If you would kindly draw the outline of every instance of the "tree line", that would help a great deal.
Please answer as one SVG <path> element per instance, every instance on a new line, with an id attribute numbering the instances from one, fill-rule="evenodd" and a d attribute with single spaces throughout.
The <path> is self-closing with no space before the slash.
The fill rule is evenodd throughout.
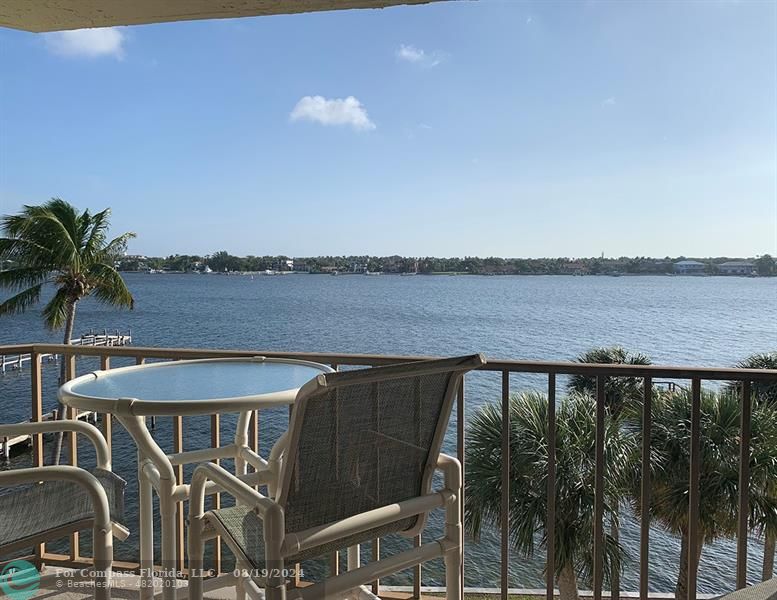
<path id="1" fill-rule="evenodd" d="M 209 255 L 196 255 L 178 254 L 162 257 L 128 256 L 119 260 L 118 269 L 125 271 L 159 270 L 181 272 L 201 272 L 209 269 L 217 273 L 234 272 L 288 271 L 292 270 L 315 273 L 336 270 L 343 273 L 350 272 L 420 273 L 424 274 L 445 273 L 500 275 L 563 274 L 597 275 L 602 274 L 636 274 L 653 275 L 668 274 L 674 272 L 674 263 L 686 259 L 686 256 L 660 258 L 640 257 L 545 258 L 457 257 L 420 257 L 351 255 L 345 256 L 291 257 L 282 255 L 248 256 L 240 257 L 222 250 Z M 759 276 L 777 276 L 774 258 L 767 253 L 751 260 Z M 717 265 L 732 259 L 728 257 L 694 259 L 703 263 L 708 274 L 717 273 Z"/>

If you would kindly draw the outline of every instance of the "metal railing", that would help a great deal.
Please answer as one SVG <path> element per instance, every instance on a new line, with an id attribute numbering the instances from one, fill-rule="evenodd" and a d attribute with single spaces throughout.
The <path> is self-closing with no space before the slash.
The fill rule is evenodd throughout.
<path id="1" fill-rule="evenodd" d="M 593 556 L 593 600 L 601 600 L 604 580 L 604 517 L 605 385 L 608 377 L 632 377 L 643 379 L 642 447 L 641 456 L 639 588 L 640 598 L 648 598 L 648 573 L 651 477 L 650 461 L 651 409 L 655 380 L 690 381 L 691 407 L 688 556 L 688 600 L 695 600 L 697 587 L 699 510 L 701 389 L 703 381 L 741 382 L 741 425 L 739 467 L 738 528 L 736 544 L 736 589 L 746 586 L 748 526 L 748 490 L 750 450 L 751 383 L 758 381 L 777 383 L 777 371 L 747 369 L 614 365 L 490 359 L 480 370 L 501 374 L 502 431 L 500 555 L 501 598 L 508 597 L 510 458 L 510 374 L 533 374 L 547 376 L 548 418 L 548 447 L 546 593 L 547 600 L 553 600 L 555 564 L 556 385 L 558 376 L 580 375 L 596 379 L 596 411 Z M 225 350 L 168 348 L 67 346 L 52 344 L 0 346 L 0 354 L 30 353 L 31 421 L 40 421 L 43 414 L 41 356 L 60 353 L 66 362 L 66 379 L 74 378 L 76 356 L 99 357 L 101 369 L 109 369 L 112 357 L 130 358 L 140 365 L 148 359 L 172 360 L 258 356 L 303 359 L 327 364 L 333 367 L 369 367 L 430 358 L 426 356 L 403 356 L 326 353 L 270 352 L 251 350 Z M 43 544 L 35 549 L 37 558 L 51 564 L 74 565 L 88 563 L 89 559 L 78 554 L 78 534 L 72 534 L 69 555 L 47 553 Z M 466 477 L 465 448 L 465 386 L 462 382 L 457 398 L 456 450 Z M 173 452 L 183 451 L 183 417 L 173 417 Z M 33 441 L 33 465 L 44 465 L 42 437 L 35 434 Z M 178 545 L 179 566 L 184 569 L 183 510 L 179 510 Z M 257 411 L 251 424 L 249 444 L 258 452 L 259 416 Z M 212 447 L 220 447 L 219 416 L 213 415 L 210 424 Z M 110 413 L 102 418 L 103 431 L 110 449 L 112 421 Z M 419 566 L 413 570 L 413 595 L 420 598 L 421 570 Z M 72 464 L 78 464 L 76 436 L 70 436 L 68 445 Z M 380 552 L 380 539 L 372 542 L 371 558 L 378 559 Z M 339 558 L 336 552 L 330 559 L 330 571 L 338 572 Z M 215 553 L 216 570 L 222 565 L 218 540 Z M 138 568 L 136 563 L 116 563 L 118 568 Z M 183 475 L 180 466 L 177 471 L 179 482 Z M 379 585 L 375 582 L 373 588 L 376 593 Z"/>

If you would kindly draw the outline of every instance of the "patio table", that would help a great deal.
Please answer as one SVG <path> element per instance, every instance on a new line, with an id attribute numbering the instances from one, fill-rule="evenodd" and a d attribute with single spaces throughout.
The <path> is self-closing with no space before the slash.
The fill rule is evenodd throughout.
<path id="1" fill-rule="evenodd" d="M 300 387 L 315 376 L 332 371 L 328 366 L 308 361 L 259 357 L 241 358 L 192 360 L 146 364 L 94 372 L 75 378 L 59 388 L 58 397 L 64 405 L 79 409 L 113 414 L 133 438 L 138 451 L 141 588 L 141 598 L 153 597 L 154 593 L 152 577 L 154 561 L 153 528 L 153 490 L 158 494 L 160 507 L 163 598 L 173 600 L 176 593 L 176 514 L 178 502 L 188 499 L 189 486 L 176 481 L 175 466 L 218 459 L 235 459 L 235 474 L 251 481 L 246 472 L 247 463 L 260 470 L 272 466 L 248 446 L 248 430 L 252 411 L 292 404 Z M 154 440 L 146 425 L 147 416 L 176 416 L 209 415 L 223 413 L 239 413 L 233 445 L 166 454 Z"/>

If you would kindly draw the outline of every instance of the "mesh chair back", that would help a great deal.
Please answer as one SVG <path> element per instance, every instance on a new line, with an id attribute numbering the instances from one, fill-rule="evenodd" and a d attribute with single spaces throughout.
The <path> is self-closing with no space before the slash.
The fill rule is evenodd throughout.
<path id="1" fill-rule="evenodd" d="M 283 465 L 278 500 L 285 510 L 287 532 L 299 532 L 428 493 L 457 388 L 463 374 L 485 363 L 481 354 L 448 359 L 425 361 L 354 371 L 325 374 L 303 387 L 296 401 L 291 423 L 288 452 Z M 423 516 L 406 519 L 341 543 L 339 547 L 396 532 L 409 534 L 423 527 Z"/>

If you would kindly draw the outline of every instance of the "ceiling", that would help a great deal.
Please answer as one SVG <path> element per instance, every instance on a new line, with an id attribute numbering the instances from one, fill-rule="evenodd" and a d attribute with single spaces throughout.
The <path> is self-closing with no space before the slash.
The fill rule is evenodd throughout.
<path id="1" fill-rule="evenodd" d="M 35 32 L 39 32 L 122 25 L 130 25 L 204 19 L 229 18 L 365 8 L 382 8 L 396 5 L 423 4 L 440 0 L 207 0 L 0 0 L 0 26 Z"/>

